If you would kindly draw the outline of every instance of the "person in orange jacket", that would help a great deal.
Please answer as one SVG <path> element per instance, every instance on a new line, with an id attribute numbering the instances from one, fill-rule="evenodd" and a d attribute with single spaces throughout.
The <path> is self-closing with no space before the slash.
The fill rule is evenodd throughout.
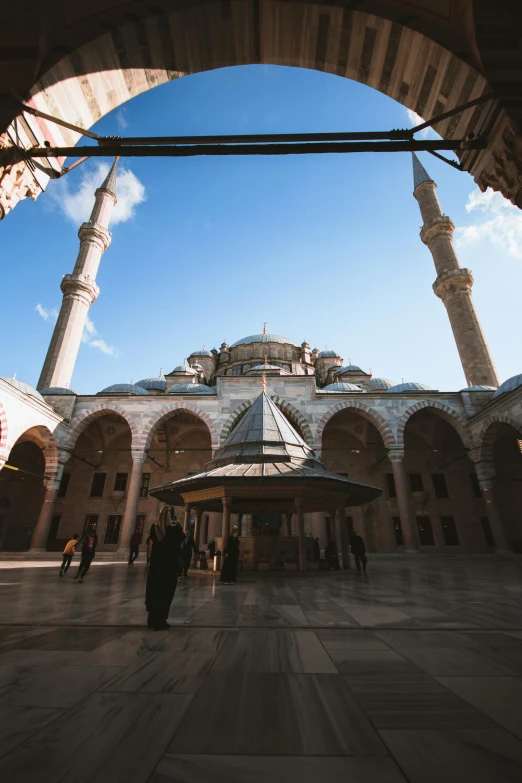
<path id="1" fill-rule="evenodd" d="M 75 552 L 75 548 L 78 542 L 79 538 L 78 534 L 74 532 L 72 539 L 69 540 L 65 547 L 63 551 L 63 559 L 59 574 L 61 579 L 68 570 Z"/>

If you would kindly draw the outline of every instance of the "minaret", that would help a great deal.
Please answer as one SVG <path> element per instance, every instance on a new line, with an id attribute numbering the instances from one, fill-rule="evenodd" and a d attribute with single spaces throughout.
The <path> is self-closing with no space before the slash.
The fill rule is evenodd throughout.
<path id="1" fill-rule="evenodd" d="M 72 377 L 90 305 L 97 299 L 100 292 L 96 282 L 96 276 L 102 255 L 111 244 L 111 236 L 108 227 L 113 207 L 116 203 L 116 192 L 117 158 L 103 183 L 95 192 L 95 202 L 89 221 L 82 224 L 79 230 L 80 247 L 73 273 L 65 275 L 61 283 L 63 299 L 60 311 L 38 384 L 37 389 L 52 387 L 68 387 Z"/>
<path id="2" fill-rule="evenodd" d="M 413 152 L 414 189 L 413 193 L 419 204 L 423 222 L 420 234 L 421 239 L 430 249 L 438 276 L 433 285 L 434 292 L 443 301 L 447 311 L 468 386 L 479 385 L 499 386 L 497 375 L 482 328 L 475 310 L 471 293 L 473 278 L 469 269 L 460 268 L 453 244 L 452 237 L 455 228 L 451 219 L 442 213 L 436 192 L 436 184 L 430 177 Z"/>

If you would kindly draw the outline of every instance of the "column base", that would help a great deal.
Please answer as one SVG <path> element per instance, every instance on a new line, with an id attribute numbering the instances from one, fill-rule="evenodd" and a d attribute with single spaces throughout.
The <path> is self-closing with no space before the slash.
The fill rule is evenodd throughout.
<path id="1" fill-rule="evenodd" d="M 30 548 L 28 551 L 29 554 L 38 554 L 47 553 L 47 549 L 45 548 Z M 62 554 L 60 553 L 62 552 L 58 553 L 56 554 Z"/>

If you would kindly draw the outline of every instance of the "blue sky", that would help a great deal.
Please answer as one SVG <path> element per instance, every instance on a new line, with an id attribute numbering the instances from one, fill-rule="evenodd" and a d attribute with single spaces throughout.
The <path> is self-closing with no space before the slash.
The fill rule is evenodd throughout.
<path id="1" fill-rule="evenodd" d="M 111 226 L 114 241 L 102 260 L 98 277 L 101 295 L 90 311 L 92 325 L 82 346 L 71 386 L 82 393 L 94 393 L 113 383 L 133 381 L 171 369 L 198 347 L 215 347 L 267 328 L 298 343 L 304 339 L 321 350 L 327 346 L 379 377 L 419 381 L 439 390 L 457 390 L 466 385 L 444 307 L 431 291 L 435 273 L 429 250 L 419 241 L 420 215 L 413 193 L 410 155 L 386 154 L 170 159 L 127 159 L 121 187 L 120 222 Z M 411 122 L 404 107 L 364 85 L 324 73 L 273 66 L 248 66 L 195 74 L 147 92 L 102 119 L 93 129 L 102 134 L 141 135 L 347 131 L 409 127 Z M 52 332 L 53 311 L 61 306 L 60 277 L 72 270 L 78 249 L 77 228 L 93 202 L 93 189 L 103 177 L 97 162 L 88 162 L 51 186 L 35 203 L 25 200 L 2 222 L 4 330 L 0 374 L 36 384 Z M 522 282 L 522 216 L 497 196 L 480 196 L 471 178 L 423 152 L 420 159 L 437 183 L 442 209 L 455 221 L 459 261 L 475 273 L 474 299 L 502 381 L 521 371 L 518 354 L 519 294 Z"/>

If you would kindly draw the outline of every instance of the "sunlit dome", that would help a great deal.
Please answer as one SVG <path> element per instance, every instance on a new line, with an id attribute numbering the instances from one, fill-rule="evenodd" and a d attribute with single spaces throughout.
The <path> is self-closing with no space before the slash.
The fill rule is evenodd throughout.
<path id="1" fill-rule="evenodd" d="M 40 390 L 40 395 L 53 395 L 57 396 L 61 395 L 78 396 L 77 392 L 69 388 L 63 387 L 50 387 Z"/>
<path id="2" fill-rule="evenodd" d="M 318 355 L 317 359 L 326 358 L 341 358 L 339 354 L 332 350 L 324 350 L 326 351 L 321 351 Z"/>
<path id="3" fill-rule="evenodd" d="M 373 391 L 381 391 L 381 390 L 385 391 L 395 386 L 395 382 L 387 379 L 381 378 L 370 378 L 370 389 Z"/>
<path id="4" fill-rule="evenodd" d="M 189 356 L 189 360 L 190 358 L 203 357 L 208 357 L 213 358 L 213 357 L 212 353 L 204 348 L 202 348 L 202 349 L 194 351 Z"/>
<path id="5" fill-rule="evenodd" d="M 342 392 L 344 393 L 349 392 L 366 393 L 361 387 L 353 384 L 347 383 L 337 382 L 328 385 L 318 391 L 325 392 Z"/>
<path id="6" fill-rule="evenodd" d="M 191 374 L 196 375 L 197 371 L 195 370 L 187 364 L 188 365 L 182 365 L 176 366 L 172 372 L 169 374 L 180 373 Z"/>
<path id="7" fill-rule="evenodd" d="M 168 389 L 167 394 L 179 394 L 202 395 L 206 395 L 210 394 L 215 395 L 216 391 L 212 388 L 204 384 L 196 383 L 189 383 L 176 384 Z"/>
<path id="8" fill-rule="evenodd" d="M 364 372 L 359 366 L 351 364 L 348 365 L 337 370 L 335 374 L 343 374 L 351 371 L 356 372 Z"/>
<path id="9" fill-rule="evenodd" d="M 108 387 L 99 392 L 98 391 L 98 395 L 108 394 L 133 395 L 139 396 L 140 395 L 148 395 L 148 391 L 142 387 L 137 384 L 115 384 Z"/>
<path id="10" fill-rule="evenodd" d="M 256 365 L 250 368 L 245 372 L 249 373 L 255 371 L 261 372 L 264 371 L 271 371 L 275 370 L 280 371 L 281 367 L 265 363 L 263 364 Z"/>
<path id="11" fill-rule="evenodd" d="M 148 391 L 153 390 L 165 391 L 166 387 L 166 379 L 162 376 L 154 377 L 148 378 L 138 381 L 136 385 L 143 388 Z"/>
<path id="12" fill-rule="evenodd" d="M 297 347 L 295 343 L 285 337 L 279 335 L 264 333 L 247 336 L 234 343 L 231 348 L 254 343 L 274 343 L 291 345 Z"/>
<path id="13" fill-rule="evenodd" d="M 512 391 L 522 385 L 522 373 L 517 375 L 513 376 L 502 383 L 495 392 L 492 398 L 495 398 L 505 393 Z"/>
<path id="14" fill-rule="evenodd" d="M 484 385 L 475 385 L 477 386 L 473 386 L 465 388 L 460 390 L 461 392 L 465 392 L 486 391 L 493 392 L 497 390 L 497 387 L 490 386 Z"/>
<path id="15" fill-rule="evenodd" d="M 410 391 L 434 391 L 430 387 L 420 383 L 414 382 L 405 382 L 391 387 L 386 391 L 393 393 L 405 392 Z"/>
<path id="16" fill-rule="evenodd" d="M 15 378 L 2 377 L 1 380 L 3 380 L 21 392 L 30 396 L 37 400 L 45 403 L 45 401 L 41 395 L 42 394 L 28 384 Z"/>

